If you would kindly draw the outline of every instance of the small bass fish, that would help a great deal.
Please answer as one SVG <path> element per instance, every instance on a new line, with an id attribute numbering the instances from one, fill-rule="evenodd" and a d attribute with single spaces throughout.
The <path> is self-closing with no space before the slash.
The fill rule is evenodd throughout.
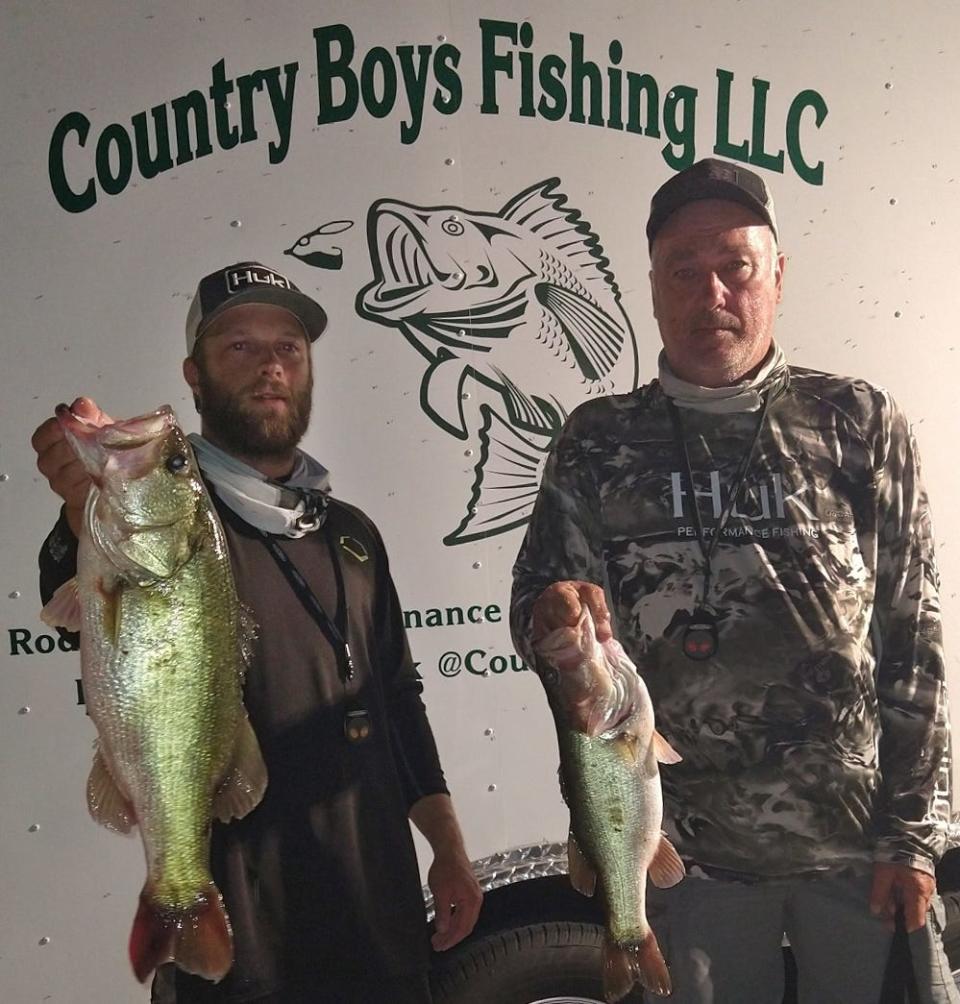
<path id="1" fill-rule="evenodd" d="M 233 963 L 232 932 L 208 864 L 211 820 L 242 817 L 259 803 L 266 785 L 266 767 L 241 699 L 246 649 L 252 635 L 236 595 L 225 539 L 191 450 L 169 406 L 135 419 L 99 426 L 83 421 L 62 404 L 56 414 L 67 438 L 92 479 L 79 545 L 76 578 L 62 586 L 42 611 L 45 623 L 80 631 L 84 696 L 99 737 L 86 793 L 90 813 L 103 826 L 125 833 L 138 825 L 146 856 L 147 874 L 130 938 L 129 953 L 135 974 L 143 983 L 158 964 L 172 959 L 185 970 L 216 981 L 225 975 Z"/>
<path id="2" fill-rule="evenodd" d="M 561 784 L 570 812 L 569 868 L 572 885 L 584 895 L 594 895 L 598 877 L 607 920 L 607 937 L 604 948 L 604 985 L 607 1001 L 614 1002 L 627 995 L 637 982 L 660 997 L 671 994 L 670 975 L 644 908 L 647 876 L 657 887 L 668 888 L 683 879 L 685 867 L 669 840 L 661 833 L 662 799 L 658 763 L 679 763 L 680 757 L 655 730 L 653 707 L 645 684 L 617 641 L 598 644 L 592 617 L 585 606 L 577 627 L 554 630 L 536 645 L 537 655 L 548 664 L 541 673 L 556 724 L 559 744 Z"/>

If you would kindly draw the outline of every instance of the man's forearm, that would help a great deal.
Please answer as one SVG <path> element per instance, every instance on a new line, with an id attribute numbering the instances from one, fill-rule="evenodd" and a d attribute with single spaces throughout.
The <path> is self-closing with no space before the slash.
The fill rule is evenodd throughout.
<path id="1" fill-rule="evenodd" d="M 435 856 L 442 854 L 457 854 L 467 857 L 462 833 L 450 795 L 439 793 L 422 797 L 411 806 L 408 816 L 430 845 Z"/>

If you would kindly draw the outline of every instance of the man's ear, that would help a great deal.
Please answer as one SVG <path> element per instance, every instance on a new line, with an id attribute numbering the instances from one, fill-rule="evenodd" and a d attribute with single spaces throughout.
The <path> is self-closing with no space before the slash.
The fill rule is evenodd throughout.
<path id="1" fill-rule="evenodd" d="M 777 255 L 776 264 L 776 276 L 777 298 L 778 303 L 782 301 L 783 285 L 783 279 L 786 263 L 786 256 L 782 253 Z"/>
<path id="2" fill-rule="evenodd" d="M 196 394 L 199 386 L 199 371 L 196 363 L 192 356 L 183 359 L 182 369 L 183 377 L 193 393 Z"/>
<path id="3" fill-rule="evenodd" d="M 195 406 L 198 413 L 201 411 L 201 405 L 199 367 L 192 356 L 184 359 L 182 366 L 183 377 L 191 390 Z"/>
<path id="4" fill-rule="evenodd" d="M 651 297 L 653 312 L 653 316 L 657 318 L 657 311 L 656 290 L 654 280 L 654 274 L 652 268 L 648 273 L 649 282 L 650 282 Z"/>

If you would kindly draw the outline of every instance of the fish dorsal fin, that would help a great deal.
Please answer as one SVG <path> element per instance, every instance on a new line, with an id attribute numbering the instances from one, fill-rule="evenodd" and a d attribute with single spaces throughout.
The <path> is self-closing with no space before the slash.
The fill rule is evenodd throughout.
<path id="1" fill-rule="evenodd" d="M 99 745 L 96 745 L 93 763 L 87 784 L 87 801 L 89 812 L 95 821 L 108 829 L 125 834 L 129 833 L 136 824 L 136 817 L 134 809 L 128 798 L 121 792 L 108 767 Z"/>
<path id="2" fill-rule="evenodd" d="M 652 738 L 652 745 L 657 761 L 661 763 L 669 764 L 673 764 L 681 762 L 682 758 L 659 732 L 654 730 Z"/>
<path id="3" fill-rule="evenodd" d="M 612 321 L 608 314 L 589 299 L 562 286 L 542 281 L 534 286 L 534 294 L 538 302 L 555 316 L 561 327 L 567 343 L 584 376 L 589 380 L 598 380 L 609 374 L 620 357 L 625 341 L 624 331 Z"/>
<path id="4" fill-rule="evenodd" d="M 595 891 L 597 879 L 596 872 L 584 856 L 572 831 L 571 831 L 568 838 L 568 869 L 571 883 L 575 890 L 586 896 L 591 897 Z"/>
<path id="5" fill-rule="evenodd" d="M 568 260 L 578 279 L 588 287 L 592 281 L 599 281 L 609 286 L 615 296 L 619 301 L 619 291 L 600 242 L 590 223 L 583 218 L 580 211 L 567 205 L 567 196 L 557 189 L 561 179 L 554 177 L 532 185 L 507 202 L 500 213 L 502 218 L 531 232 L 551 247 L 559 259 Z"/>
<path id="6" fill-rule="evenodd" d="M 659 888 L 669 888 L 680 882 L 685 877 L 685 867 L 676 850 L 665 834 L 661 834 L 660 842 L 648 869 L 648 875 L 652 883 Z"/>
<path id="7" fill-rule="evenodd" d="M 244 716 L 238 728 L 232 761 L 213 800 L 212 814 L 223 822 L 243 817 L 259 804 L 267 785 L 267 772 L 258 741 L 248 718 Z"/>
<path id="8" fill-rule="evenodd" d="M 41 621 L 51 627 L 61 627 L 70 631 L 79 631 L 81 626 L 81 605 L 78 593 L 77 578 L 74 576 L 58 588 L 40 613 Z"/>

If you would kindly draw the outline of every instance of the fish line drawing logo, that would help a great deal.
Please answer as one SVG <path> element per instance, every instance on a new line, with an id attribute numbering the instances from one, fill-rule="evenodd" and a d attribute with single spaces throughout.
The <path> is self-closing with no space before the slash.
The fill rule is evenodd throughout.
<path id="1" fill-rule="evenodd" d="M 493 213 L 450 206 L 423 207 L 391 199 L 377 200 L 367 212 L 367 238 L 374 279 L 357 294 L 356 309 L 361 318 L 398 330 L 427 363 L 419 390 L 422 411 L 448 435 L 475 445 L 474 477 L 459 525 L 442 539 L 447 546 L 486 538 L 524 525 L 530 518 L 545 458 L 570 409 L 588 397 L 636 389 L 638 378 L 637 346 L 632 327 L 621 305 L 619 289 L 596 233 L 560 189 L 556 176 L 526 188 Z"/>

